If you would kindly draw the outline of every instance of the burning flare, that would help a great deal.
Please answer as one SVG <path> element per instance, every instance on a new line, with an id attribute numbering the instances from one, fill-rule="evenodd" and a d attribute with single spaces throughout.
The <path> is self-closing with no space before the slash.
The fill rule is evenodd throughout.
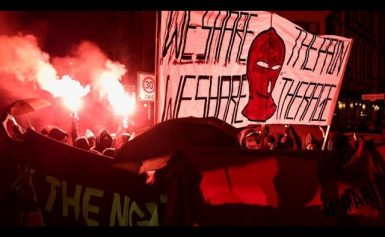
<path id="1" fill-rule="evenodd" d="M 82 97 L 86 96 L 91 90 L 99 94 L 99 98 L 93 97 L 96 101 L 89 101 L 88 109 L 92 108 L 96 105 L 98 110 L 103 110 L 107 108 L 99 106 L 103 103 L 95 103 L 107 99 L 114 113 L 122 118 L 124 128 L 128 126 L 129 120 L 135 109 L 135 95 L 125 91 L 124 87 L 121 82 L 122 77 L 126 72 L 125 65 L 109 60 L 97 45 L 91 42 L 87 41 L 82 42 L 68 57 L 54 57 L 51 61 L 49 55 L 40 49 L 37 38 L 32 35 L 27 35 L 19 34 L 14 36 L 10 36 L 0 35 L 0 75 L 4 83 L 0 83 L 0 92 L 4 91 L 17 98 L 22 98 L 26 96 L 26 92 L 33 95 L 27 95 L 33 98 L 38 90 L 42 90 L 51 93 L 54 97 L 61 98 L 64 104 L 71 112 L 71 116 L 77 118 L 77 113 L 82 104 Z M 95 117 L 90 117 L 87 125 L 97 123 L 97 127 L 109 124 L 111 119 L 108 113 L 102 113 L 97 122 L 92 120 Z M 15 89 L 21 84 L 26 86 L 23 90 Z M 62 119 L 54 116 L 52 120 L 59 121 Z M 63 75 L 72 75 L 66 76 L 60 77 Z"/>
<path id="2" fill-rule="evenodd" d="M 20 81 L 24 83 L 30 83 L 33 85 L 33 89 L 39 88 L 49 92 L 55 97 L 61 97 L 68 108 L 74 113 L 81 107 L 81 97 L 85 96 L 90 90 L 90 86 L 86 86 L 84 87 L 77 81 L 68 76 L 64 76 L 60 79 L 57 75 L 57 70 L 49 63 L 49 55 L 41 51 L 38 45 L 36 36 L 31 35 L 18 35 L 14 36 L 0 36 L 0 73 L 6 73 L 6 75 L 13 75 Z"/>
<path id="3" fill-rule="evenodd" d="M 115 63 L 115 64 L 108 60 L 107 60 L 105 65 L 107 69 L 102 72 L 99 80 L 99 84 L 101 96 L 106 96 L 113 110 L 117 115 L 122 117 L 123 121 L 123 125 L 126 129 L 128 125 L 128 117 L 134 113 L 136 100 L 134 94 L 130 94 L 126 92 L 123 86 L 119 80 L 126 70 L 123 65 Z"/>
<path id="4" fill-rule="evenodd" d="M 70 76 L 66 75 L 60 80 L 53 80 L 47 81 L 47 84 L 45 84 L 45 89 L 54 95 L 54 97 L 61 97 L 65 106 L 72 112 L 77 116 L 77 112 L 80 108 L 82 104 L 81 98 L 90 92 L 90 86 L 88 85 L 84 87 L 77 80 L 73 80 Z"/>

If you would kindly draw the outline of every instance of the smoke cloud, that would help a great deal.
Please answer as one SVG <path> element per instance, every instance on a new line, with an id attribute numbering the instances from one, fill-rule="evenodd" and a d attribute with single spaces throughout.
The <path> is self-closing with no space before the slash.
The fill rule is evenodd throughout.
<path id="1" fill-rule="evenodd" d="M 77 81 L 83 86 L 90 85 L 92 91 L 83 98 L 83 106 L 78 113 L 80 118 L 79 123 L 80 132 L 83 133 L 87 127 L 91 129 L 96 133 L 102 128 L 115 132 L 122 123 L 121 119 L 113 112 L 109 101 L 110 85 L 118 86 L 124 93 L 124 88 L 120 81 L 126 72 L 125 66 L 117 62 L 111 61 L 102 51 L 97 45 L 89 41 L 84 41 L 73 48 L 66 57 L 51 57 L 40 49 L 37 38 L 33 35 L 29 34 L 26 35 L 20 34 L 12 36 L 4 35 L 0 35 L 0 88 L 2 107 L 11 102 L 17 99 L 22 99 L 32 97 L 39 97 L 49 99 L 54 102 L 54 106 L 26 115 L 34 127 L 38 130 L 47 125 L 51 125 L 58 126 L 66 130 L 70 127 L 70 119 L 69 112 L 58 99 L 54 99 L 52 95 L 53 91 L 52 86 L 57 84 L 63 76 L 68 76 Z"/>

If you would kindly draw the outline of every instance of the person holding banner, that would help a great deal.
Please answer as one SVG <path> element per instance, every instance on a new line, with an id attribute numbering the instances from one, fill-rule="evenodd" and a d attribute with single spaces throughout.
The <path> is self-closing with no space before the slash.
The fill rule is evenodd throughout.
<path id="1" fill-rule="evenodd" d="M 3 126 L 5 130 L 9 137 L 15 140 L 21 141 L 23 138 L 25 132 L 23 128 L 18 124 L 14 116 L 11 115 L 7 113 L 3 116 L 5 116 L 5 119 L 3 119 Z"/>
<path id="2" fill-rule="evenodd" d="M 298 135 L 292 126 L 288 125 L 285 125 L 285 131 L 284 138 L 283 142 L 287 142 L 285 141 L 290 140 L 290 148 L 295 150 L 299 150 L 301 147 L 301 142 L 298 136 Z"/>
<path id="3" fill-rule="evenodd" d="M 315 150 L 319 149 L 319 144 L 316 140 L 312 135 L 311 133 L 307 133 L 307 134 L 302 140 L 302 149 L 305 150 Z"/>

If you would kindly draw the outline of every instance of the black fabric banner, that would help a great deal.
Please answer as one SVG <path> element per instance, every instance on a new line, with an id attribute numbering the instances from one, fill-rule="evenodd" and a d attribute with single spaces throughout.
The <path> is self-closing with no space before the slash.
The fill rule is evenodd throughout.
<path id="1" fill-rule="evenodd" d="M 18 148 L 17 157 L 20 162 L 18 168 L 21 177 L 25 177 L 31 192 L 30 197 L 36 201 L 43 215 L 45 224 L 50 225 L 124 226 L 134 226 L 163 225 L 164 217 L 164 211 L 168 196 L 155 185 L 146 185 L 146 178 L 144 174 L 139 175 L 128 171 L 113 167 L 113 159 L 76 148 L 56 141 L 28 129 L 25 140 Z"/>
<path id="2" fill-rule="evenodd" d="M 50 226 L 117 226 L 182 225 L 250 225 L 255 226 L 278 225 L 326 225 L 357 224 L 361 225 L 384 224 L 383 190 L 385 186 L 381 175 L 375 172 L 379 166 L 373 162 L 382 159 L 372 147 L 356 157 L 358 161 L 341 167 L 333 153 L 320 151 L 281 151 L 243 150 L 239 148 L 209 147 L 178 149 L 161 159 L 154 157 L 140 161 L 136 160 L 130 164 L 140 166 L 137 173 L 118 165 L 125 164 L 130 167 L 129 159 L 119 162 L 110 158 L 78 149 L 51 139 L 29 129 L 23 142 L 19 142 L 6 140 L 2 142 L 1 210 L 1 224 L 10 223 L 19 224 L 17 212 L 41 214 L 43 224 Z M 156 169 L 154 184 L 146 184 L 145 166 Z M 30 224 L 39 221 L 32 215 L 26 215 L 23 224 Z M 361 167 L 361 172 L 357 173 L 357 167 Z M 158 165 L 161 160 L 164 164 Z"/>

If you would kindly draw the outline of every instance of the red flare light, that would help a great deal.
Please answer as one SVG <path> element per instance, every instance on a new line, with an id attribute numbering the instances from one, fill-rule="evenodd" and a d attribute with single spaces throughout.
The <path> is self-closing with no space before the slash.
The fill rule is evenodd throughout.
<path id="1" fill-rule="evenodd" d="M 67 76 L 63 76 L 61 80 L 50 80 L 49 82 L 50 84 L 47 89 L 51 93 L 56 97 L 61 97 L 65 106 L 72 112 L 73 112 L 75 115 L 80 108 L 82 104 L 81 98 L 90 92 L 90 86 L 88 85 L 84 87 L 78 81 L 74 80 L 69 76 L 65 75 Z"/>
<path id="2" fill-rule="evenodd" d="M 128 117 L 134 113 L 136 101 L 135 95 L 134 93 L 130 94 L 126 92 L 122 84 L 119 79 L 125 72 L 124 66 L 117 64 L 113 64 L 109 59 L 106 63 L 107 70 L 102 73 L 99 79 L 99 85 L 102 96 L 106 96 L 108 100 L 111 107 L 116 115 L 121 116 L 123 120 L 123 126 L 126 127 L 128 126 Z"/>

